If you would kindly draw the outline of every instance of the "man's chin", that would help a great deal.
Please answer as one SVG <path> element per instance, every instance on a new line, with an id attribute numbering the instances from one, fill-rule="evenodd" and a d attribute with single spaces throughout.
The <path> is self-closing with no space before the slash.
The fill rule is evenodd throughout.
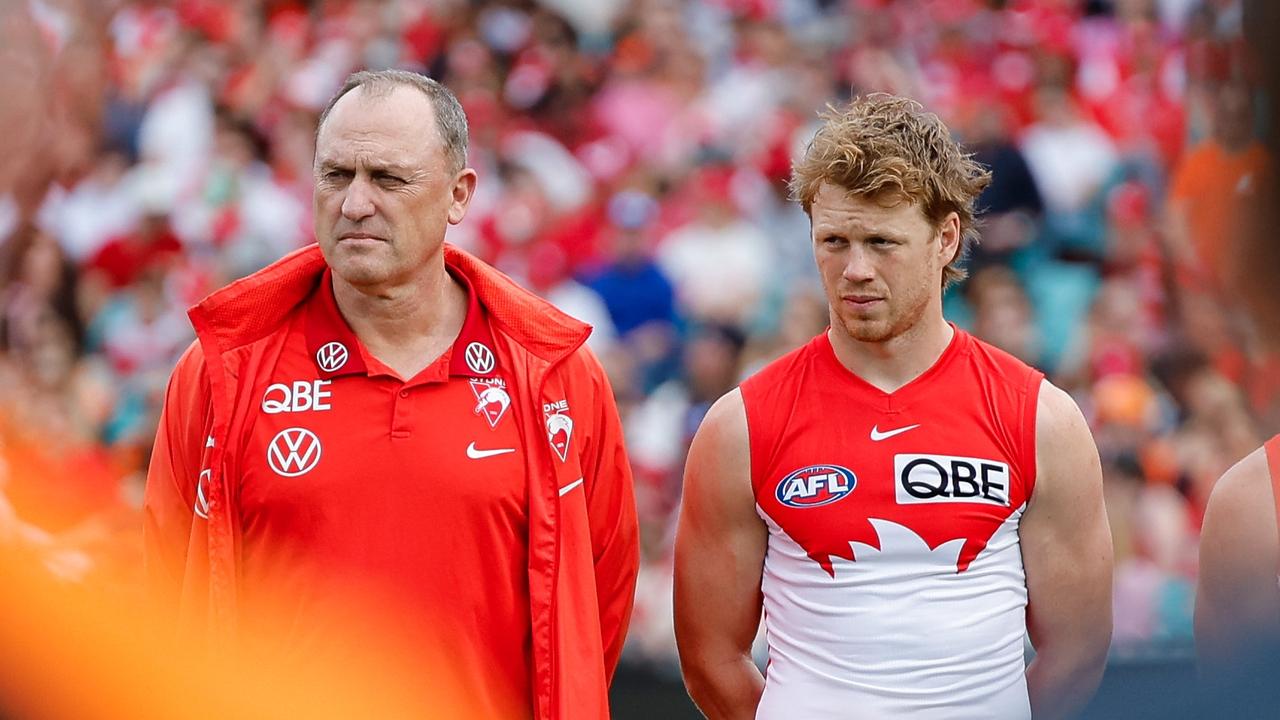
<path id="1" fill-rule="evenodd" d="M 352 286 L 359 287 L 377 285 L 388 280 L 389 274 L 381 264 L 353 259 L 340 259 L 339 261 L 330 263 L 333 274 Z"/>
<path id="2" fill-rule="evenodd" d="M 894 336 L 892 324 L 885 320 L 845 319 L 840 322 L 847 336 L 856 341 L 866 343 L 878 343 L 886 341 Z"/>

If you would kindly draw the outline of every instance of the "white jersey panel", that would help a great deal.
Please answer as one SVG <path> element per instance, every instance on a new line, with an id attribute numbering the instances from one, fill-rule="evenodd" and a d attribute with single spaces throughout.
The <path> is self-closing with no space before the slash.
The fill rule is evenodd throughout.
<path id="1" fill-rule="evenodd" d="M 851 541 L 855 562 L 832 556 L 834 578 L 819 565 L 760 508 L 756 509 L 770 528 L 762 584 L 769 657 L 765 689 L 756 717 L 762 720 L 804 720 L 810 718 L 1030 719 L 1031 715 L 1026 686 L 1024 652 L 1027 595 L 1017 527 L 1025 505 L 1005 520 L 969 567 L 957 573 L 957 559 L 965 538 L 948 541 L 931 550 L 916 531 L 893 521 L 871 517 L 881 548 Z"/>

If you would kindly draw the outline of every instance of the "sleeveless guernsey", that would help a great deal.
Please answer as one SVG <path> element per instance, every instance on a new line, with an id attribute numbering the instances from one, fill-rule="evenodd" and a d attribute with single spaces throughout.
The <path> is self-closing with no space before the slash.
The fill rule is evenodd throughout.
<path id="1" fill-rule="evenodd" d="M 741 387 L 749 430 L 751 474 L 757 509 L 769 530 L 762 585 L 769 656 L 765 688 L 756 718 L 1030 718 L 1024 660 L 1026 589 L 1017 528 L 1035 481 L 1035 416 L 1042 373 L 956 328 L 952 342 L 929 371 L 891 394 L 877 389 L 841 366 L 825 333 L 746 380 Z"/>

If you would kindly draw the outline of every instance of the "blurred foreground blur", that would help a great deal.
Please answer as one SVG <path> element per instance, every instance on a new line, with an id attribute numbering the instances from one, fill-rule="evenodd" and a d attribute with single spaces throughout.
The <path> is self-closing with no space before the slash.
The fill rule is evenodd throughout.
<path id="1" fill-rule="evenodd" d="M 344 647 L 343 652 L 304 663 L 272 663 L 268 636 L 234 649 L 211 652 L 200 643 L 180 644 L 158 614 L 146 612 L 141 605 L 124 601 L 98 582 L 70 584 L 53 578 L 37 556 L 7 547 L 0 554 L 0 647 L 6 648 L 0 663 L 0 717 L 37 720 L 94 719 L 246 718 L 306 718 L 403 717 L 472 718 L 461 698 L 450 697 L 444 667 L 421 662 L 410 675 L 389 639 L 395 637 L 391 626 L 357 646 Z"/>

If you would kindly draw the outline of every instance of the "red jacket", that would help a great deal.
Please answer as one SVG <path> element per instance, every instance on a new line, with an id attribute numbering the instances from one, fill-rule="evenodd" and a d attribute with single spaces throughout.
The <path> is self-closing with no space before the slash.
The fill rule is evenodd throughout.
<path id="1" fill-rule="evenodd" d="M 582 345 L 591 331 L 468 254 L 446 244 L 446 263 L 467 277 L 480 301 L 488 310 L 500 363 L 511 370 L 511 401 L 523 407 L 520 418 L 529 477 L 529 582 L 535 716 L 541 720 L 599 719 L 609 716 L 607 689 L 618 661 L 632 606 L 638 563 L 638 533 L 632 480 L 612 391 L 598 360 Z M 257 399 L 250 389 L 269 372 L 283 344 L 288 321 L 314 289 L 326 263 L 314 244 L 216 292 L 189 311 L 198 338 L 178 363 L 169 384 L 148 475 L 145 505 L 146 562 L 154 591 L 176 604 L 183 626 L 208 629 L 207 639 L 215 645 L 235 636 L 240 543 L 237 517 L 223 472 L 224 460 L 237 453 Z M 543 424 L 543 403 L 565 399 L 575 411 L 572 450 L 564 463 L 555 455 Z M 585 492 L 559 493 L 580 477 Z M 198 500 L 207 510 L 207 520 L 193 510 Z"/>

